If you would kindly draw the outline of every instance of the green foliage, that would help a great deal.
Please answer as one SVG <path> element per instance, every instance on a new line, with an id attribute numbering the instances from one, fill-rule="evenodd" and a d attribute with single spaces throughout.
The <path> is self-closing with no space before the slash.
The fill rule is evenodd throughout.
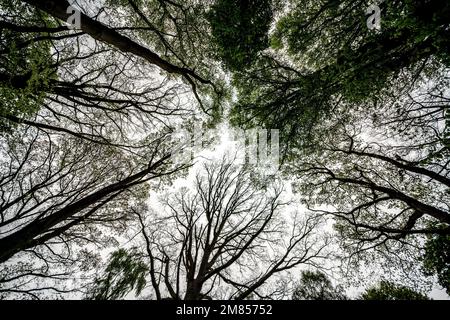
<path id="1" fill-rule="evenodd" d="M 270 0 L 217 0 L 212 6 L 207 15 L 211 28 L 213 38 L 218 48 L 219 55 L 229 69 L 234 70 L 239 70 L 245 68 L 255 60 L 259 52 L 268 47 L 269 43 L 268 36 L 268 32 L 272 19 L 272 5 Z"/>
<path id="2" fill-rule="evenodd" d="M 49 48 L 44 46 L 38 45 L 22 50 L 16 48 L 14 42 L 9 47 L 8 57 L 3 62 L 0 68 L 2 73 L 10 75 L 14 77 L 12 81 L 0 84 L 0 115 L 26 116 L 35 113 L 40 107 L 45 97 L 45 92 L 49 85 L 50 79 L 53 78 L 54 72 L 49 66 L 51 61 L 49 57 Z"/>
<path id="3" fill-rule="evenodd" d="M 377 61 L 379 67 L 391 59 L 396 58 L 392 53 L 401 54 L 413 47 L 420 50 L 419 45 L 425 41 L 433 42 L 432 47 L 442 49 L 437 51 L 448 54 L 444 48 L 448 43 L 442 23 L 448 23 L 449 4 L 439 0 L 424 1 L 412 0 L 404 0 L 381 3 L 381 31 L 377 32 L 369 29 L 366 25 L 367 16 L 362 13 L 373 1 L 320 0 L 318 1 L 299 1 L 278 21 L 276 29 L 272 36 L 272 41 L 279 46 L 286 47 L 290 56 L 311 70 L 315 70 L 334 63 L 343 56 L 348 54 L 352 55 L 360 49 L 364 49 L 365 58 L 371 58 L 366 54 L 371 54 L 371 50 L 383 49 L 385 57 L 376 56 L 381 60 L 366 59 L 365 62 Z M 366 46 L 371 43 L 379 45 L 374 47 Z"/>
<path id="4" fill-rule="evenodd" d="M 56 78 L 56 73 L 51 56 L 51 43 L 45 40 L 35 41 L 27 34 L 21 34 L 4 28 L 0 32 L 1 45 L 0 66 L 0 131 L 9 130 L 10 124 L 3 120 L 3 116 L 15 116 L 24 117 L 35 113 L 40 109 L 52 80 Z M 10 10 L 14 14 L 20 14 L 24 16 L 28 16 L 36 13 L 24 9 L 13 1 L 8 1 L 5 5 L 5 10 Z M 46 17 L 41 17 L 44 21 L 35 22 L 41 24 L 46 22 Z"/>
<path id="5" fill-rule="evenodd" d="M 383 4 L 382 17 L 382 31 L 376 32 L 368 30 L 362 8 L 368 7 L 371 1 L 356 2 L 323 0 L 319 1 L 302 1 L 280 19 L 270 41 L 278 52 L 274 55 L 261 57 L 248 68 L 234 74 L 234 83 L 239 90 L 238 101 L 231 115 L 235 124 L 247 126 L 261 126 L 281 129 L 282 144 L 291 148 L 302 148 L 307 144 L 314 145 L 317 125 L 327 117 L 337 103 L 349 105 L 349 110 L 356 104 L 373 105 L 385 97 L 399 95 L 426 72 L 430 73 L 441 66 L 433 57 L 444 63 L 448 60 L 449 35 L 447 30 L 450 3 L 434 0 L 428 2 L 425 10 L 420 1 L 399 1 L 395 4 Z"/>
<path id="6" fill-rule="evenodd" d="M 214 87 L 210 85 L 203 85 L 197 82 L 197 93 L 202 101 L 202 109 L 210 115 L 209 123 L 213 125 L 219 122 L 221 118 L 223 105 L 229 98 L 229 88 L 223 70 L 220 65 L 207 18 L 207 12 L 210 8 L 208 2 L 192 0 L 175 0 L 168 2 L 162 2 L 158 0 L 136 0 L 132 1 L 126 0 L 108 0 L 107 5 L 110 9 L 110 15 L 121 21 L 126 15 L 126 25 L 131 28 L 136 28 L 133 32 L 145 45 L 151 48 L 162 58 L 180 67 L 187 67 L 203 78 L 214 83 Z M 175 78 L 176 74 L 167 74 L 171 78 Z M 187 80 L 183 79 L 186 85 L 192 86 Z"/>
<path id="7" fill-rule="evenodd" d="M 134 248 L 128 251 L 124 249 L 120 249 L 112 253 L 107 266 L 102 276 L 97 278 L 94 283 L 94 286 L 88 298 L 98 300 L 107 300 L 123 298 L 126 294 L 133 290 L 139 295 L 147 283 L 145 278 L 148 272 L 148 269 L 145 263 L 141 260 L 139 255 Z"/>
<path id="8" fill-rule="evenodd" d="M 234 84 L 238 88 L 239 100 L 230 113 L 232 123 L 246 128 L 258 126 L 269 128 L 279 128 L 283 155 L 294 147 L 304 147 L 315 143 L 316 125 L 329 111 L 333 104 L 332 94 L 335 90 L 333 86 L 324 81 L 318 73 L 303 78 L 300 73 L 288 65 L 268 56 L 264 56 L 257 61 L 248 72 L 234 74 Z"/>
<path id="9" fill-rule="evenodd" d="M 309 271 L 303 271 L 302 273 L 300 282 L 297 287 L 293 295 L 292 299 L 295 300 L 347 300 L 342 288 L 339 286 L 334 287 L 331 282 L 325 274 L 319 271 L 315 272 Z"/>
<path id="10" fill-rule="evenodd" d="M 439 284 L 446 289 L 446 293 L 450 295 L 450 236 L 448 235 L 435 234 L 428 237 L 428 239 L 425 245 L 425 253 L 423 257 L 423 266 L 426 274 L 431 275 L 436 274 L 438 279 Z"/>
<path id="11" fill-rule="evenodd" d="M 362 294 L 361 299 L 366 300 L 428 300 L 430 299 L 426 296 L 407 287 L 399 285 L 386 281 L 382 281 L 376 286 L 368 289 Z"/>

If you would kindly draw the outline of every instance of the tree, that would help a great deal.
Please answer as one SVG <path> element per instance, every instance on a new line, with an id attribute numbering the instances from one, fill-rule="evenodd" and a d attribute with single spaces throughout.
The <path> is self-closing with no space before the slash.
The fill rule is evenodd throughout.
<path id="1" fill-rule="evenodd" d="M 273 14 L 272 1 L 266 0 L 261 1 L 247 0 L 217 0 L 211 7 L 207 15 L 212 31 L 213 39 L 217 46 L 218 54 L 230 70 L 236 71 L 245 68 L 255 60 L 259 52 L 265 49 L 269 46 L 268 33 L 272 19 Z"/>
<path id="2" fill-rule="evenodd" d="M 429 235 L 427 241 L 425 245 L 425 252 L 423 258 L 423 266 L 427 274 L 431 275 L 436 274 L 438 279 L 438 283 L 444 288 L 446 289 L 447 294 L 450 294 L 450 258 L 449 254 L 450 250 L 450 235 L 435 234 L 433 235 Z"/>
<path id="3" fill-rule="evenodd" d="M 428 300 L 430 299 L 426 296 L 407 287 L 384 281 L 382 281 L 376 286 L 368 289 L 361 295 L 361 299 L 366 300 Z"/>
<path id="4" fill-rule="evenodd" d="M 174 64 L 136 41 L 112 28 L 90 17 L 84 13 L 80 11 L 80 26 L 82 31 L 98 41 L 112 46 L 124 53 L 130 53 L 145 60 L 146 62 L 156 66 L 168 73 L 179 75 L 191 86 L 192 92 L 197 100 L 201 108 L 206 112 L 211 109 L 218 108 L 214 105 L 207 109 L 203 104 L 198 92 L 197 83 L 212 86 L 216 95 L 221 96 L 222 93 L 211 80 L 203 77 L 185 64 L 181 66 Z M 51 1 L 44 4 L 42 2 L 33 0 L 23 0 L 26 2 L 56 18 L 66 21 L 72 15 L 66 11 L 70 4 L 68 1 Z M 133 11 L 147 26 L 152 31 L 158 34 L 164 50 L 174 53 L 170 44 L 162 38 L 163 31 L 158 31 L 144 14 L 135 1 L 127 1 L 127 6 L 131 7 Z M 190 10 L 190 7 L 185 8 L 181 3 L 171 2 L 170 6 L 161 1 L 155 1 L 156 4 L 151 2 L 150 7 L 157 4 L 163 7 L 163 18 L 170 19 L 171 24 L 175 23 L 176 32 L 180 32 L 179 25 L 176 21 L 175 17 L 171 16 L 168 7 L 174 7 L 184 15 Z M 182 55 L 178 56 L 175 53 L 175 57 L 183 63 L 186 56 Z M 123 2 L 111 1 L 110 5 L 123 5 Z M 140 27 L 132 27 L 131 30 L 135 29 L 139 31 Z M 196 16 L 190 12 L 189 17 Z M 190 21 L 188 25 L 192 25 Z"/>
<path id="5" fill-rule="evenodd" d="M 18 1 L 7 1 L 1 5 L 1 37 L 7 40 L 1 52 L 0 72 L 1 98 L 14 108 L 1 109 L 1 123 L 10 130 L 1 135 L 0 220 L 0 293 L 26 294 L 34 299 L 43 290 L 39 285 L 45 281 L 69 276 L 58 268 L 77 264 L 78 258 L 83 255 L 83 246 L 90 242 L 101 247 L 114 244 L 112 233 L 122 232 L 129 218 L 129 203 L 145 196 L 151 181 L 161 181 L 185 168 L 186 164 L 172 164 L 169 119 L 190 115 L 195 108 L 187 86 L 165 76 L 154 75 L 153 67 L 132 54 L 122 52 L 117 48 L 93 39 L 82 31 L 71 31 L 51 15 Z M 96 22 L 96 18 L 85 18 L 96 26 L 120 38 L 114 28 L 110 29 Z M 26 287 L 34 279 L 36 288 Z M 33 71 L 31 75 L 24 71 L 28 67 Z M 55 292 L 64 291 L 51 287 Z M 61 7 L 49 7 L 58 11 Z"/>
<path id="6" fill-rule="evenodd" d="M 343 300 L 347 299 L 340 286 L 334 287 L 331 282 L 325 274 L 319 271 L 314 272 L 310 271 L 303 271 L 301 275 L 301 279 L 294 292 L 292 299 L 295 300 Z"/>
<path id="7" fill-rule="evenodd" d="M 324 132 L 322 143 L 316 147 L 318 151 L 302 153 L 303 159 L 289 166 L 291 171 L 298 173 L 298 190 L 306 205 L 315 213 L 333 216 L 336 222 L 335 227 L 353 270 L 357 265 L 376 260 L 379 265 L 383 260 L 393 276 L 394 270 L 409 273 L 404 279 L 421 279 L 417 261 L 424 253 L 424 244 L 428 237 L 444 237 L 449 234 L 448 188 L 450 184 L 448 177 L 448 134 L 445 125 L 449 98 L 441 92 L 441 85 L 445 86 L 446 80 L 442 80 L 439 84 L 430 86 L 406 97 L 401 101 L 370 109 L 371 117 L 367 117 L 367 107 L 355 110 L 350 114 L 341 114 L 338 109 L 325 125 L 320 126 Z"/>
<path id="8" fill-rule="evenodd" d="M 367 28 L 363 8 L 369 7 L 371 1 L 301 1 L 292 3 L 294 8 L 278 21 L 277 29 L 273 35 L 273 43 L 287 46 L 287 55 L 282 47 L 272 53 L 267 52 L 248 69 L 234 74 L 234 83 L 239 93 L 238 102 L 233 109 L 233 118 L 235 123 L 246 126 L 262 126 L 280 129 L 286 155 L 290 149 L 309 147 L 321 141 L 320 122 L 325 121 L 336 105 L 347 104 L 350 110 L 356 105 L 368 104 L 393 95 L 398 96 L 410 90 L 424 74 L 430 73 L 448 65 L 449 38 L 448 33 L 450 5 L 441 1 L 396 1 L 383 4 L 382 32 L 374 32 Z"/>
<path id="9" fill-rule="evenodd" d="M 267 284 L 276 275 L 300 265 L 316 265 L 317 261 L 326 256 L 324 250 L 326 244 L 315 234 L 319 221 L 309 216 L 302 219 L 298 213 L 293 216 L 289 226 L 281 217 L 281 189 L 265 186 L 256 187 L 251 181 L 251 170 L 237 168 L 225 159 L 219 163 L 205 164 L 202 172 L 195 177 L 195 191 L 182 190 L 163 199 L 167 211 L 155 218 L 155 214 L 150 214 L 148 224 L 143 211 L 135 209 L 145 245 L 136 247 L 131 250 L 140 250 L 140 255 L 135 254 L 136 263 L 146 262 L 149 267 L 149 271 L 146 277 L 152 288 L 152 296 L 158 300 L 162 298 L 195 300 L 206 299 L 244 299 L 252 295 L 262 298 L 285 294 L 286 288 L 272 287 Z M 107 271 L 96 282 L 103 282 L 110 276 Z M 124 274 L 129 274 L 131 270 L 123 269 Z"/>
<path id="10" fill-rule="evenodd" d="M 22 282 L 29 284 L 34 275 L 40 274 L 43 279 L 46 273 L 37 271 L 45 270 L 49 279 L 56 279 L 53 274 L 69 276 L 61 268 L 78 266 L 82 259 L 80 250 L 89 243 L 98 248 L 115 245 L 114 235 L 125 231 L 131 212 L 128 208 L 135 200 L 145 198 L 152 181 L 174 173 L 182 169 L 184 165 L 170 166 L 170 154 L 159 156 L 157 152 L 164 152 L 161 143 L 154 143 L 154 155 L 148 159 L 148 164 L 137 165 L 131 169 L 129 159 L 118 157 L 110 148 L 86 145 L 75 139 L 58 144 L 52 142 L 50 137 L 35 131 L 34 139 L 29 145 L 17 144 L 9 150 L 8 158 L 4 158 L 3 164 L 7 164 L 1 179 L 1 224 L 0 255 L 2 263 L 0 282 L 2 292 L 18 292 Z M 36 286 L 40 286 L 45 283 L 42 279 Z M 11 139 L 11 143 L 24 141 Z M 25 131 L 23 135 L 27 136 L 29 132 Z M 31 261 L 35 269 L 30 266 Z M 34 280 L 39 280 L 37 275 Z"/>
<path id="11" fill-rule="evenodd" d="M 297 172 L 299 194 L 309 208 L 317 214 L 332 215 L 336 220 L 335 228 L 352 266 L 373 260 L 372 254 L 383 257 L 391 269 L 413 272 L 417 275 L 419 271 L 415 261 L 423 255 L 426 236 L 439 235 L 444 236 L 449 233 L 448 174 L 448 96 L 445 89 L 448 78 L 448 5 L 438 1 L 398 1 L 382 4 L 382 30 L 378 32 L 366 28 L 366 17 L 361 14 L 361 8 L 368 7 L 370 3 L 363 1 L 308 1 L 296 3 L 278 20 L 276 29 L 272 36 L 273 52 L 267 52 L 248 69 L 234 74 L 234 83 L 238 90 L 238 101 L 231 112 L 233 123 L 249 127 L 262 126 L 281 129 L 286 174 Z M 442 224 L 440 228 L 431 227 L 436 223 Z"/>
<path id="12" fill-rule="evenodd" d="M 141 293 L 146 283 L 145 276 L 148 271 L 147 265 L 142 261 L 136 259 L 134 250 L 128 252 L 123 249 L 119 249 L 111 254 L 108 266 L 105 270 L 106 275 L 105 279 L 96 279 L 95 288 L 91 294 L 93 299 L 115 299 L 122 298 L 127 293 L 135 288 L 137 294 Z"/>
<path id="13" fill-rule="evenodd" d="M 48 86 L 50 80 L 56 78 L 55 70 L 52 66 L 52 62 L 50 50 L 51 46 L 49 41 L 34 42 L 27 32 L 20 33 L 13 29 L 13 24 L 7 21 L 1 21 L 0 40 L 1 38 L 0 54 L 2 58 L 0 62 L 0 131 L 7 131 L 10 127 L 7 121 L 3 121 L 5 116 L 19 117 L 32 115 L 41 108 L 43 98 L 42 89 Z M 40 19 L 35 17 L 36 11 L 26 11 L 23 5 L 17 5 L 12 1 L 8 1 L 1 6 L 10 12 L 10 16 L 22 11 L 22 17 L 34 22 Z M 45 29 L 41 32 L 37 31 L 36 35 L 43 36 Z"/>
<path id="14" fill-rule="evenodd" d="M 70 228 L 84 221 L 104 205 L 129 188 L 145 181 L 162 167 L 169 165 L 167 129 L 163 130 L 168 117 L 183 112 L 183 107 L 176 103 L 175 92 L 176 85 L 171 85 L 165 80 L 147 85 L 136 86 L 129 80 L 140 81 L 146 69 L 135 66 L 127 67 L 133 60 L 97 44 L 85 47 L 81 33 L 68 33 L 67 28 L 49 23 L 47 14 L 30 21 L 26 10 L 19 11 L 23 6 L 14 1 L 4 12 L 5 18 L 15 20 L 4 22 L 5 29 L 12 34 L 25 33 L 27 40 L 16 45 L 24 50 L 37 44 L 50 42 L 54 50 L 51 58 L 53 70 L 58 70 L 59 78 L 46 78 L 48 86 L 38 86 L 39 100 L 32 98 L 41 107 L 35 115 L 27 117 L 19 117 L 13 113 L 3 113 L 1 117 L 20 126 L 14 133 L 1 137 L 5 156 L 2 160 L 2 191 L 1 217 L 2 237 L 0 244 L 2 251 L 0 261 L 6 261 L 15 253 L 41 245 L 65 232 Z M 137 139 L 133 138 L 129 132 L 134 130 L 148 131 Z M 20 90 L 20 82 L 9 82 L 14 90 Z M 28 75 L 7 75 L 16 78 L 24 77 L 26 83 Z M 17 22 L 39 24 L 35 26 L 18 25 Z M 13 53 L 7 51 L 4 56 L 6 61 Z M 24 147 L 17 146 L 21 139 Z M 10 68 L 4 72 L 17 71 Z"/>
<path id="15" fill-rule="evenodd" d="M 64 163 L 65 159 L 60 160 L 59 168 L 54 168 L 55 163 L 50 164 L 45 175 L 41 176 L 42 168 L 33 168 L 20 179 L 10 180 L 19 173 L 13 169 L 3 180 L 6 185 L 2 192 L 9 199 L 2 202 L 2 230 L 4 235 L 0 241 L 1 254 L 0 261 L 5 262 L 17 253 L 44 244 L 50 239 L 58 237 L 73 226 L 84 221 L 92 216 L 96 211 L 129 188 L 164 174 L 157 171 L 170 156 L 166 155 L 159 159 L 150 161 L 147 167 L 133 174 L 123 175 L 120 179 L 109 184 L 97 184 L 98 174 L 92 174 L 92 181 L 87 179 L 76 182 L 80 177 L 79 171 L 86 169 L 85 163 L 80 162 L 76 168 L 74 162 Z M 14 188 L 15 184 L 26 186 L 28 190 L 16 190 L 7 188 Z M 48 203 L 53 198 L 58 201 Z M 99 169 L 103 171 L 108 169 L 104 167 Z M 54 190 L 48 190 L 53 185 Z"/>

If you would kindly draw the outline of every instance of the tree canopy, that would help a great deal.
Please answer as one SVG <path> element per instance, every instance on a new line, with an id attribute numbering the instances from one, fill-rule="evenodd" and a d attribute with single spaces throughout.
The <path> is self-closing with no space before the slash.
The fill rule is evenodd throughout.
<path id="1" fill-rule="evenodd" d="M 228 68 L 232 70 L 240 70 L 253 63 L 256 59 L 259 52 L 265 49 L 269 46 L 268 32 L 273 16 L 273 6 L 271 0 L 218 0 L 212 5 L 207 14 L 208 20 L 210 23 L 213 40 L 216 44 L 218 48 L 218 54 Z"/>
<path id="2" fill-rule="evenodd" d="M 319 271 L 314 272 L 312 271 L 303 271 L 301 275 L 301 279 L 295 290 L 292 298 L 295 300 L 346 300 L 347 298 L 343 292 L 343 288 L 339 287 L 334 287 L 329 278 L 323 273 Z"/>
<path id="3" fill-rule="evenodd" d="M 395 284 L 390 282 L 382 281 L 378 285 L 368 289 L 360 296 L 364 300 L 429 300 L 429 298 L 421 293 L 415 291 L 407 287 Z"/>
<path id="4" fill-rule="evenodd" d="M 326 119 L 337 104 L 347 103 L 350 109 L 355 104 L 371 104 L 386 96 L 396 95 L 411 89 L 421 76 L 449 63 L 449 37 L 448 33 L 449 15 L 449 4 L 441 1 L 396 1 L 383 4 L 382 32 L 376 32 L 366 28 L 366 17 L 361 14 L 361 9 L 369 6 L 371 1 L 294 1 L 292 9 L 277 22 L 276 31 L 272 34 L 275 51 L 266 53 L 247 70 L 235 74 L 234 79 L 239 95 L 239 101 L 233 109 L 234 120 L 241 125 L 263 125 L 269 127 L 279 127 L 283 132 L 285 148 L 306 147 L 320 138 L 320 128 L 316 125 Z M 404 88 L 395 86 L 400 81 Z"/>
<path id="5" fill-rule="evenodd" d="M 275 185 L 259 187 L 250 182 L 250 169 L 237 167 L 228 159 L 224 158 L 220 161 L 207 164 L 196 174 L 193 191 L 183 188 L 162 198 L 164 208 L 162 213 L 147 214 L 148 207 L 142 206 L 134 209 L 139 222 L 138 228 L 145 245 L 133 247 L 129 253 L 121 248 L 112 255 L 106 268 L 94 284 L 93 295 L 105 299 L 115 299 L 132 290 L 136 283 L 138 295 L 142 286 L 148 281 L 154 290 L 153 298 L 178 300 L 225 299 L 241 300 L 252 296 L 261 298 L 278 296 L 283 297 L 286 293 L 285 283 L 273 283 L 273 279 L 282 272 L 303 265 L 316 265 L 327 256 L 325 249 L 328 241 L 315 234 L 320 221 L 314 217 L 302 217 L 297 212 L 290 218 L 281 215 L 281 209 L 286 205 L 282 200 L 282 189 Z"/>
<path id="6" fill-rule="evenodd" d="M 212 299 L 287 299 L 306 300 L 351 299 L 345 288 L 376 282 L 359 299 L 423 299 L 434 284 L 449 292 L 450 180 L 450 2 L 439 0 L 391 0 L 375 4 L 368 0 L 141 0 L 71 1 L 5 0 L 0 3 L 0 298 L 59 298 L 114 299 L 135 298 L 191 300 Z M 268 158 L 269 143 L 279 170 L 269 173 L 261 163 Z M 379 8 L 379 28 L 371 28 L 371 8 Z"/>

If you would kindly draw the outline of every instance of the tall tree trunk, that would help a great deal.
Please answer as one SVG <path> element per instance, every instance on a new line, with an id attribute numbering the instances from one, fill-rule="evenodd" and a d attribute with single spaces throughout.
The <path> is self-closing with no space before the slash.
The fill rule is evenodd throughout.
<path id="1" fill-rule="evenodd" d="M 88 16 L 82 13 L 80 13 L 81 30 L 95 39 L 111 45 L 124 52 L 128 52 L 134 54 L 143 58 L 152 64 L 156 65 L 167 72 L 179 74 L 185 77 L 191 77 L 204 84 L 212 84 L 211 81 L 204 79 L 194 72 L 194 71 L 187 68 L 177 66 L 163 59 L 149 49 L 139 44 L 127 37 L 122 35 L 116 31 L 98 21 L 92 19 Z M 66 21 L 73 14 L 67 13 L 67 9 L 71 4 L 66 0 L 48 0 L 44 1 L 40 0 L 22 0 L 26 2 L 56 18 Z"/>
<path id="2" fill-rule="evenodd" d="M 44 218 L 32 222 L 21 229 L 1 239 L 0 240 L 0 263 L 6 261 L 19 252 L 36 245 L 36 237 L 42 236 L 57 225 L 74 216 L 78 213 L 119 191 L 124 190 L 134 185 L 138 184 L 141 179 L 161 165 L 171 155 L 167 155 L 145 169 L 131 176 L 120 181 L 107 186 L 67 206 Z"/>

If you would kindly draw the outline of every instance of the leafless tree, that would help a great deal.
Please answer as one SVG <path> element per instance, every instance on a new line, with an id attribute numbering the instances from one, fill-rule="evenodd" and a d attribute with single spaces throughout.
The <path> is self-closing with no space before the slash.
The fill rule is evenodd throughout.
<path id="1" fill-rule="evenodd" d="M 145 209 L 136 208 L 134 212 L 138 219 L 142 238 L 145 242 L 135 258 L 148 264 L 148 272 L 146 276 L 151 285 L 152 296 L 157 299 L 181 299 L 194 300 L 223 298 L 221 299 L 271 298 L 289 296 L 289 288 L 270 283 L 275 277 L 301 265 L 310 265 L 317 266 L 317 262 L 326 257 L 325 248 L 327 240 L 318 235 L 319 218 L 304 215 L 298 212 L 289 217 L 282 215 L 282 208 L 287 204 L 281 200 L 282 189 L 273 185 L 257 182 L 248 168 L 239 168 L 225 158 L 218 163 L 206 163 L 195 179 L 194 190 L 182 189 L 165 197 L 163 201 L 165 209 L 164 213 L 158 214 L 152 212 L 147 219 Z M 108 296 L 108 290 L 101 286 L 96 290 L 97 298 L 104 298 Z"/>

